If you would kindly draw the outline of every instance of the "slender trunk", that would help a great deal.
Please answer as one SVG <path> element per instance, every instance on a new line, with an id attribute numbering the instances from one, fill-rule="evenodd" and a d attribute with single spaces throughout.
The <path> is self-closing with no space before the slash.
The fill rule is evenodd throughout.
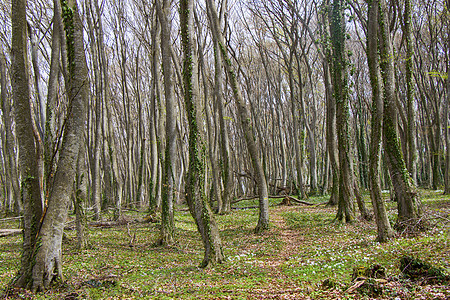
<path id="1" fill-rule="evenodd" d="M 88 239 L 87 222 L 84 209 L 84 204 L 87 199 L 87 178 L 84 178 L 87 176 L 86 169 L 84 164 L 85 160 L 85 145 L 81 146 L 77 160 L 77 165 L 76 176 L 74 184 L 74 207 L 76 218 L 76 225 L 77 247 L 79 250 L 88 248 Z"/>
<path id="2" fill-rule="evenodd" d="M 347 60 L 345 51 L 346 29 L 345 31 L 344 0 L 333 0 L 331 16 L 331 33 L 333 60 L 333 81 L 334 95 L 336 103 L 336 121 L 338 141 L 339 159 L 339 188 L 338 211 L 335 219 L 340 221 L 345 218 L 346 223 L 354 220 L 354 210 L 353 179 L 350 143 L 349 114 L 349 90 L 347 68 Z"/>
<path id="3" fill-rule="evenodd" d="M 107 112 L 102 114 L 103 120 L 103 135 L 106 136 L 105 141 L 103 144 L 103 149 L 107 172 L 110 172 L 105 177 L 109 178 L 108 184 L 110 191 L 110 197 L 115 203 L 114 219 L 118 219 L 121 215 L 122 195 L 122 183 L 119 177 L 116 146 L 113 133 L 114 133 L 112 122 L 112 115 L 110 106 L 111 104 L 111 93 L 109 85 L 108 66 L 103 37 L 103 31 L 101 13 L 97 0 L 94 0 L 95 9 L 98 17 L 96 26 L 98 42 L 97 44 L 99 57 L 99 62 L 100 66 L 102 83 L 101 85 L 104 89 L 102 102 L 103 112 Z"/>
<path id="4" fill-rule="evenodd" d="M 255 232 L 261 232 L 268 229 L 269 223 L 268 194 L 267 184 L 264 172 L 259 155 L 259 150 L 255 141 L 255 137 L 253 132 L 251 119 L 245 102 L 242 96 L 240 88 L 237 81 L 236 75 L 228 55 L 225 42 L 219 27 L 217 12 L 212 0 L 207 1 L 208 10 L 210 17 L 211 26 L 214 38 L 218 40 L 219 48 L 228 76 L 233 93 L 238 109 L 238 113 L 246 142 L 251 159 L 259 191 L 259 218 L 258 223 L 255 229 Z"/>
<path id="5" fill-rule="evenodd" d="M 171 245 L 174 241 L 174 230 L 173 205 L 175 181 L 176 155 L 176 104 L 173 93 L 172 60 L 170 50 L 171 37 L 170 36 L 171 25 L 170 18 L 170 1 L 164 0 L 161 7 L 159 0 L 156 0 L 156 7 L 161 27 L 161 43 L 162 63 L 164 79 L 164 86 L 166 109 L 166 141 L 164 163 L 163 174 L 162 197 L 162 211 L 161 234 L 161 240 L 158 242 L 163 245 Z"/>
<path id="6" fill-rule="evenodd" d="M 390 224 L 382 197 L 380 182 L 380 160 L 381 148 L 382 128 L 383 112 L 382 81 L 379 66 L 377 35 L 378 25 L 378 0 L 372 0 L 369 2 L 368 17 L 367 46 L 367 54 L 370 78 L 372 89 L 372 111 L 371 134 L 371 139 L 369 159 L 369 168 L 370 192 L 377 228 L 377 241 L 381 242 L 385 242 L 394 235 Z"/>
<path id="7" fill-rule="evenodd" d="M 448 53 L 447 58 L 447 79 L 446 81 L 447 101 L 444 100 L 444 124 L 446 149 L 445 164 L 445 169 L 444 174 L 445 178 L 444 183 L 444 194 L 450 194 L 450 123 L 449 125 L 450 115 L 449 107 L 450 105 L 450 30 L 449 32 L 450 24 L 450 18 L 447 18 L 447 49 Z M 447 13 L 450 9 L 450 0 L 446 0 L 447 8 Z"/>
<path id="8" fill-rule="evenodd" d="M 4 136 L 5 134 L 3 152 L 5 157 L 6 181 L 6 186 L 12 188 L 12 193 L 8 199 L 14 199 L 15 210 L 18 215 L 23 212 L 23 204 L 20 192 L 19 181 L 17 172 L 14 145 L 14 140 L 11 116 L 11 107 L 9 99 L 7 97 L 6 63 L 5 58 L 3 53 L 0 49 L 0 77 L 1 93 L 0 97 L 1 101 L 2 117 L 4 128 Z"/>
<path id="9" fill-rule="evenodd" d="M 158 47 L 156 42 L 158 39 L 160 31 L 160 23 L 155 16 L 151 31 L 152 47 L 152 87 L 150 109 L 150 136 L 151 158 L 151 167 L 150 188 L 149 211 L 150 215 L 156 213 L 157 203 L 156 198 L 158 178 L 158 150 L 157 127 L 157 105 L 159 94 L 160 78 L 159 73 L 159 65 L 158 60 L 160 51 L 160 47 Z"/>
<path id="10" fill-rule="evenodd" d="M 52 33 L 52 47 L 49 78 L 48 83 L 47 99 L 46 108 L 46 117 L 44 139 L 44 179 L 46 183 L 46 187 L 45 196 L 48 197 L 49 191 L 49 187 L 51 186 L 54 173 L 54 151 L 55 153 L 54 145 L 55 141 L 56 119 L 55 113 L 57 101 L 57 90 L 60 72 L 60 59 L 62 52 L 61 41 L 63 32 L 61 32 L 62 21 L 61 16 L 61 8 L 59 0 L 54 0 L 53 32 Z"/>
<path id="11" fill-rule="evenodd" d="M 407 97 L 407 122 L 406 135 L 407 139 L 408 155 L 407 168 L 414 182 L 417 182 L 417 153 L 416 149 L 415 120 L 414 95 L 413 75 L 413 47 L 411 8 L 411 0 L 405 0 L 404 24 L 406 48 L 406 75 Z"/>
<path id="12" fill-rule="evenodd" d="M 212 175 L 213 185 L 214 198 L 217 202 L 217 210 L 219 214 L 223 214 L 224 212 L 220 210 L 224 207 L 221 188 L 217 153 L 216 148 L 216 144 L 214 125 L 214 119 L 212 115 L 210 106 L 209 101 L 210 100 L 208 86 L 203 55 L 204 47 L 198 43 L 199 51 L 199 60 L 203 84 L 204 92 L 204 101 L 206 117 L 207 132 L 208 150 L 209 157 L 211 165 L 211 171 Z M 209 197 L 212 199 L 213 197 Z"/>
<path id="13" fill-rule="evenodd" d="M 91 59 L 93 66 L 95 85 L 95 121 L 93 131 L 94 129 L 94 145 L 93 169 L 91 170 L 92 184 L 92 201 L 94 209 L 94 220 L 100 220 L 101 204 L 101 181 L 102 181 L 100 169 L 101 146 L 102 126 L 101 119 L 102 121 L 102 107 L 103 89 L 101 81 L 101 75 L 99 71 L 99 57 L 96 46 L 96 40 L 94 37 L 94 31 L 92 22 L 91 1 L 85 4 L 87 9 L 86 12 L 87 20 L 89 27 L 88 34 L 89 34 L 91 53 Z"/>
<path id="14" fill-rule="evenodd" d="M 30 270 L 33 266 L 33 250 L 36 243 L 36 239 L 43 210 L 42 205 L 38 173 L 37 154 L 34 137 L 30 104 L 30 92 L 29 88 L 27 44 L 26 4 L 26 0 L 14 0 L 12 3 L 12 37 L 11 50 L 12 68 L 11 81 L 15 114 L 16 132 L 18 144 L 19 158 L 19 167 L 21 175 L 21 196 L 24 207 L 24 218 L 23 247 L 22 251 L 20 277 L 14 282 L 18 286 L 26 286 L 30 279 Z"/>
<path id="15" fill-rule="evenodd" d="M 213 37 L 215 70 L 215 75 L 214 79 L 215 85 L 214 89 L 215 105 L 218 113 L 219 123 L 220 139 L 219 139 L 222 164 L 222 172 L 224 191 L 223 189 L 222 206 L 219 206 L 218 214 L 225 214 L 231 212 L 231 201 L 233 194 L 233 172 L 231 164 L 229 140 L 228 133 L 225 121 L 225 109 L 223 103 L 224 102 L 223 95 L 223 77 L 222 72 L 223 64 L 220 56 L 220 52 L 218 40 Z"/>
<path id="16" fill-rule="evenodd" d="M 43 132 L 45 124 L 45 104 L 41 90 L 40 79 L 40 73 L 38 53 L 36 37 L 34 32 L 29 23 L 27 23 L 28 31 L 28 35 L 30 40 L 31 52 L 31 58 L 33 70 L 35 92 L 36 102 L 38 103 L 32 105 L 35 109 L 35 114 L 32 118 L 35 130 L 35 136 L 37 155 L 38 172 L 39 176 L 39 181 L 41 188 L 41 199 L 45 199 L 44 188 L 45 184 L 44 177 L 44 153 L 42 141 L 44 135 Z"/>
<path id="17" fill-rule="evenodd" d="M 303 163 L 301 152 L 302 145 L 300 136 L 299 135 L 300 128 L 299 123 L 299 119 L 300 117 L 298 113 L 299 112 L 297 100 L 295 96 L 294 79 L 293 80 L 292 61 L 293 54 L 291 51 L 290 58 L 290 66 L 288 70 L 289 74 L 289 81 L 291 100 L 291 107 L 293 122 L 294 144 L 294 148 L 296 167 L 297 174 L 296 183 L 298 191 L 298 195 L 300 199 L 306 199 L 307 197 L 304 188 L 302 170 L 302 161 Z"/>
<path id="18" fill-rule="evenodd" d="M 201 136 L 198 127 L 200 123 L 197 108 L 199 95 L 196 69 L 196 58 L 194 52 L 193 33 L 193 12 L 194 6 L 193 0 L 182 0 L 180 3 L 180 19 L 181 27 L 182 47 L 184 55 L 183 64 L 183 83 L 186 108 L 189 126 L 189 168 L 187 177 L 186 192 L 186 197 L 190 211 L 195 220 L 203 241 L 205 252 L 204 258 L 201 266 L 205 267 L 211 264 L 220 263 L 224 260 L 222 248 L 222 243 L 217 225 L 215 219 L 205 195 L 203 183 L 204 170 L 204 166 L 201 147 L 202 147 Z"/>
<path id="19" fill-rule="evenodd" d="M 391 178 L 397 199 L 398 211 L 398 218 L 397 227 L 400 228 L 407 226 L 410 220 L 415 220 L 419 218 L 421 214 L 420 209 L 421 204 L 404 161 L 396 127 L 397 127 L 396 121 L 397 109 L 395 101 L 394 70 L 393 58 L 394 58 L 393 48 L 389 30 L 388 11 L 385 0 L 379 0 L 379 29 L 381 34 L 380 39 L 381 66 L 384 89 L 384 103 L 383 126 L 384 148 L 388 163 Z"/>

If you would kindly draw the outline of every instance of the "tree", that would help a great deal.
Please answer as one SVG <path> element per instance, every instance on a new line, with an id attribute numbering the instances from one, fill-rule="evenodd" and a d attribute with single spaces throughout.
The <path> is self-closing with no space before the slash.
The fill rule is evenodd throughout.
<path id="1" fill-rule="evenodd" d="M 217 39 L 221 56 L 228 74 L 228 78 L 232 89 L 234 98 L 238 108 L 238 113 L 244 134 L 244 136 L 251 159 L 259 191 L 259 217 L 255 232 L 261 232 L 268 229 L 269 223 L 268 200 L 268 190 L 265 176 L 259 156 L 259 150 L 255 141 L 250 116 L 237 81 L 236 75 L 228 55 L 224 39 L 219 27 L 217 12 L 212 0 L 207 0 L 207 9 L 209 14 L 213 39 Z"/>
<path id="2" fill-rule="evenodd" d="M 332 55 L 332 78 L 334 97 L 336 104 L 336 121 L 338 140 L 339 164 L 339 186 L 338 209 L 336 219 L 340 221 L 345 218 L 346 223 L 354 220 L 353 178 L 350 143 L 349 114 L 349 92 L 347 68 L 348 63 L 345 45 L 346 36 L 344 7 L 345 1 L 341 0 L 333 0 L 331 11 L 330 29 L 331 33 Z"/>
<path id="3" fill-rule="evenodd" d="M 17 172 L 15 155 L 13 155 L 14 151 L 14 140 L 11 116 L 11 104 L 7 97 L 6 61 L 2 50 L 0 50 L 0 83 L 1 93 L 0 98 L 2 114 L 2 119 L 4 127 L 3 154 L 5 158 L 6 180 L 6 201 L 9 206 L 4 209 L 11 209 L 13 204 L 16 213 L 21 213 L 23 209 L 23 204 L 20 192 L 19 181 Z"/>
<path id="4" fill-rule="evenodd" d="M 392 42 L 390 34 L 388 12 L 387 5 L 385 0 L 379 0 L 379 18 L 378 18 L 380 37 L 380 64 L 384 89 L 383 92 L 384 102 L 383 125 L 383 142 L 385 154 L 387 158 L 388 165 L 391 178 L 397 199 L 398 215 L 397 228 L 401 228 L 411 221 L 415 222 L 419 219 L 421 214 L 420 207 L 420 201 L 416 192 L 411 178 L 405 164 L 397 131 L 397 110 L 395 98 L 394 63 L 394 56 Z"/>
<path id="5" fill-rule="evenodd" d="M 449 122 L 450 114 L 449 116 L 450 98 L 450 33 L 448 33 L 447 42 L 447 52 L 448 50 L 447 59 L 447 77 L 446 81 L 447 95 L 447 99 L 446 104 L 444 108 L 444 123 L 446 150 L 445 167 L 444 194 L 450 194 L 450 126 Z M 450 9 L 450 0 L 447 0 L 447 22 L 448 24 L 447 29 L 450 28 L 450 15 L 449 17 Z"/>
<path id="6" fill-rule="evenodd" d="M 225 112 L 223 94 L 223 65 L 220 52 L 219 44 L 217 39 L 213 39 L 214 55 L 214 92 L 215 106 L 218 114 L 220 135 L 219 144 L 222 163 L 222 179 L 224 188 L 222 198 L 222 202 L 219 206 L 218 213 L 223 214 L 231 212 L 231 203 L 233 188 L 233 173 L 231 164 L 229 138 L 225 122 Z M 222 7 L 222 15 L 225 15 L 225 7 Z M 219 27 L 221 23 L 220 20 L 224 18 L 219 18 Z M 226 1 L 222 1 L 222 4 L 225 5 Z"/>
<path id="7" fill-rule="evenodd" d="M 382 130 L 383 110 L 382 83 L 379 65 L 378 50 L 378 6 L 379 4 L 377 0 L 368 1 L 368 15 L 367 38 L 367 54 L 372 90 L 372 107 L 371 138 L 369 159 L 370 163 L 369 168 L 370 193 L 378 232 L 377 239 L 380 242 L 385 242 L 394 235 L 387 215 L 385 206 L 382 198 L 380 182 L 380 164 L 381 144 Z"/>
<path id="8" fill-rule="evenodd" d="M 199 94 L 196 70 L 197 70 L 193 39 L 194 32 L 193 23 L 193 15 L 194 5 L 193 0 L 180 0 L 180 14 L 182 46 L 184 56 L 183 59 L 183 86 L 186 110 L 189 127 L 189 167 L 187 176 L 186 193 L 186 198 L 189 208 L 191 214 L 195 220 L 204 245 L 205 253 L 201 266 L 206 267 L 211 264 L 220 263 L 224 260 L 222 247 L 222 243 L 214 216 L 205 195 L 203 181 L 204 167 L 201 156 L 204 155 L 202 148 L 201 136 L 199 132 L 199 118 L 197 108 L 199 104 Z"/>
<path id="9" fill-rule="evenodd" d="M 406 132 L 408 149 L 407 150 L 407 169 L 415 183 L 417 174 L 416 167 L 417 156 L 415 126 L 414 92 L 413 73 L 413 52 L 412 29 L 411 4 L 411 0 L 405 0 L 404 25 L 404 31 L 406 47 L 406 59 L 405 63 L 406 71 L 407 100 L 407 128 Z"/>
<path id="10" fill-rule="evenodd" d="M 41 197 L 37 160 L 37 150 L 35 144 L 35 135 L 30 107 L 30 95 L 28 75 L 27 37 L 26 8 L 26 0 L 14 0 L 12 3 L 12 38 L 11 47 L 12 69 L 11 79 L 12 85 L 13 99 L 15 110 L 16 133 L 18 142 L 19 160 L 19 168 L 21 179 L 21 195 L 24 208 L 24 221 L 23 246 L 21 260 L 21 268 L 19 272 L 20 278 L 15 282 L 20 286 L 26 286 L 31 278 L 30 272 L 33 267 L 33 254 L 34 248 L 37 242 L 37 237 L 39 230 L 39 223 L 41 219 L 43 211 L 43 205 Z"/>
<path id="11" fill-rule="evenodd" d="M 22 262 L 22 268 L 15 282 L 16 286 L 25 287 L 37 291 L 42 291 L 49 287 L 50 283 L 57 278 L 62 276 L 61 246 L 64 227 L 68 212 L 68 206 L 72 193 L 80 147 L 83 143 L 83 139 L 85 124 L 85 112 L 89 88 L 89 84 L 84 47 L 82 22 L 79 15 L 77 2 L 73 0 L 66 1 L 62 0 L 61 5 L 67 43 L 68 65 L 69 77 L 66 82 L 67 92 L 69 98 L 68 111 L 65 122 L 63 142 L 61 147 L 55 175 L 45 212 L 42 216 L 35 211 L 31 215 L 34 220 L 41 220 L 40 226 L 26 224 L 25 230 L 36 229 L 37 234 L 32 236 L 37 238 L 32 241 L 30 255 L 25 256 Z M 25 1 L 13 1 L 13 11 L 17 12 L 16 18 L 25 20 Z M 20 37 L 20 27 L 16 26 L 15 38 Z M 31 159 L 35 158 L 31 155 Z"/>
<path id="12" fill-rule="evenodd" d="M 164 0 L 161 8 L 160 0 L 156 0 L 156 7 L 158 14 L 158 18 L 161 25 L 161 44 L 162 62 L 164 78 L 164 85 L 166 108 L 166 142 L 163 172 L 162 199 L 162 206 L 161 241 L 158 242 L 163 245 L 169 245 L 173 243 L 174 239 L 173 201 L 174 195 L 176 154 L 176 128 L 175 101 L 173 95 L 172 68 L 172 64 L 170 40 L 170 32 L 171 28 L 170 21 L 170 1 Z"/>

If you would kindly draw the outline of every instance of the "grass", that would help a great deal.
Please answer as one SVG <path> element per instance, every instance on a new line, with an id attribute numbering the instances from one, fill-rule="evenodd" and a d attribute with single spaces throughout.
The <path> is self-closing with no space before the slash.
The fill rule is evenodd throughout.
<path id="1" fill-rule="evenodd" d="M 427 191 L 422 191 L 422 199 L 431 225 L 429 230 L 416 236 L 399 236 L 384 244 L 374 242 L 376 234 L 375 222 L 358 221 L 352 224 L 332 223 L 336 210 L 322 205 L 308 206 L 276 206 L 282 199 L 270 199 L 271 230 L 259 235 L 252 234 L 258 218 L 258 209 L 245 209 L 233 210 L 232 214 L 217 217 L 223 241 L 226 261 L 222 264 L 204 270 L 197 267 L 203 258 L 202 244 L 193 221 L 187 211 L 177 210 L 175 216 L 177 245 L 169 248 L 156 248 L 152 246 L 159 234 L 158 224 L 132 223 L 129 231 L 137 236 L 133 247 L 129 246 L 129 237 L 126 225 L 109 228 L 91 228 L 89 234 L 92 248 L 80 251 L 76 247 L 76 231 L 67 231 L 63 246 L 63 265 L 64 281 L 45 293 L 31 295 L 24 291 L 17 291 L 9 298 L 58 299 L 220 299 L 248 299 L 261 298 L 284 299 L 365 299 L 369 296 L 344 293 L 350 284 L 353 267 L 367 267 L 376 263 L 383 265 L 392 280 L 385 287 L 385 299 L 395 298 L 406 299 L 426 298 L 444 299 L 450 295 L 449 288 L 445 286 L 421 286 L 402 279 L 399 269 L 399 258 L 407 253 L 442 268 L 448 273 L 450 262 L 448 219 L 450 211 L 450 197 Z M 21 236 L 0 237 L 0 289 L 4 290 L 17 271 L 20 263 Z M 322 289 L 321 284 L 327 278 L 337 283 L 336 289 Z M 395 222 L 395 203 L 387 202 L 390 219 Z M 254 199 L 235 204 L 242 208 L 258 205 Z M 130 220 L 144 215 L 135 212 L 125 217 Z M 327 199 L 318 197 L 307 200 L 319 204 Z M 365 195 L 366 205 L 370 207 L 370 199 Z M 18 224 L 7 224 L 12 227 Z"/>

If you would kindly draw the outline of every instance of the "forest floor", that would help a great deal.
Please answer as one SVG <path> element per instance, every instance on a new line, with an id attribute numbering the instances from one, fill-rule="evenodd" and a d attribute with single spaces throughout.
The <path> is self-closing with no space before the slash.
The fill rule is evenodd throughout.
<path id="1" fill-rule="evenodd" d="M 368 222 L 359 219 L 350 225 L 332 222 L 337 208 L 324 206 L 325 197 L 311 197 L 308 201 L 318 204 L 313 206 L 298 205 L 290 206 L 278 205 L 282 199 L 270 199 L 271 228 L 260 236 L 253 233 L 258 217 L 258 209 L 244 209 L 258 204 L 252 200 L 240 202 L 234 205 L 240 208 L 227 215 L 217 216 L 227 260 L 222 264 L 205 269 L 198 268 L 203 256 L 202 244 L 193 221 L 183 205 L 175 212 L 176 234 L 176 245 L 167 248 L 153 247 L 159 233 L 159 223 L 131 222 L 145 217 L 144 213 L 128 211 L 125 217 L 130 223 L 126 225 L 91 227 L 89 231 L 90 248 L 81 251 L 76 248 L 76 230 L 67 230 L 63 245 L 63 264 L 64 281 L 57 283 L 48 291 L 34 295 L 23 290 L 7 289 L 7 285 L 17 272 L 20 262 L 21 235 L 0 237 L 0 298 L 11 299 L 239 299 L 450 299 L 450 289 L 448 285 L 424 279 L 411 280 L 404 277 L 400 270 L 399 261 L 402 256 L 411 256 L 430 263 L 448 274 L 450 269 L 450 243 L 449 239 L 450 209 L 450 197 L 438 192 L 421 190 L 421 196 L 429 226 L 428 230 L 415 236 L 399 234 L 387 243 L 381 244 L 375 242 L 376 232 L 374 221 Z M 385 268 L 385 277 L 376 280 L 361 278 L 352 282 L 352 271 L 372 267 L 376 263 Z M 391 222 L 395 222 L 396 204 L 390 201 L 386 201 Z M 18 223 L 5 224 L 0 222 L 0 228 L 18 228 Z M 365 195 L 366 205 L 371 208 L 369 196 Z M 104 215 L 105 221 L 112 216 Z"/>

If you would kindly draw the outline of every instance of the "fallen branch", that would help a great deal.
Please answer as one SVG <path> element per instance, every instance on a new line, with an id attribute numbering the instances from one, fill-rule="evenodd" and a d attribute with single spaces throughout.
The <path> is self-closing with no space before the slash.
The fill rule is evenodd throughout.
<path id="1" fill-rule="evenodd" d="M 310 206 L 317 205 L 321 205 L 326 204 L 326 202 L 317 204 L 308 202 L 301 200 L 300 200 L 293 196 L 287 195 L 271 195 L 273 196 L 269 196 L 269 198 L 278 199 L 284 198 L 288 198 L 293 201 L 297 203 L 306 205 Z M 254 195 L 256 196 L 252 196 L 240 198 L 232 201 L 232 204 L 247 200 L 251 200 L 259 198 L 259 195 Z"/>
<path id="2" fill-rule="evenodd" d="M 16 217 L 12 217 L 8 218 L 0 219 L 0 222 L 5 222 L 15 220 L 22 219 L 23 217 L 24 216 L 20 216 Z"/>
<path id="3" fill-rule="evenodd" d="M 22 233 L 22 229 L 1 229 L 0 232 L 0 237 L 4 237 L 12 235 L 17 235 Z"/>
<path id="4" fill-rule="evenodd" d="M 230 209 L 236 210 L 240 210 L 255 209 L 260 207 L 258 206 L 250 206 L 246 207 L 233 207 Z"/>

